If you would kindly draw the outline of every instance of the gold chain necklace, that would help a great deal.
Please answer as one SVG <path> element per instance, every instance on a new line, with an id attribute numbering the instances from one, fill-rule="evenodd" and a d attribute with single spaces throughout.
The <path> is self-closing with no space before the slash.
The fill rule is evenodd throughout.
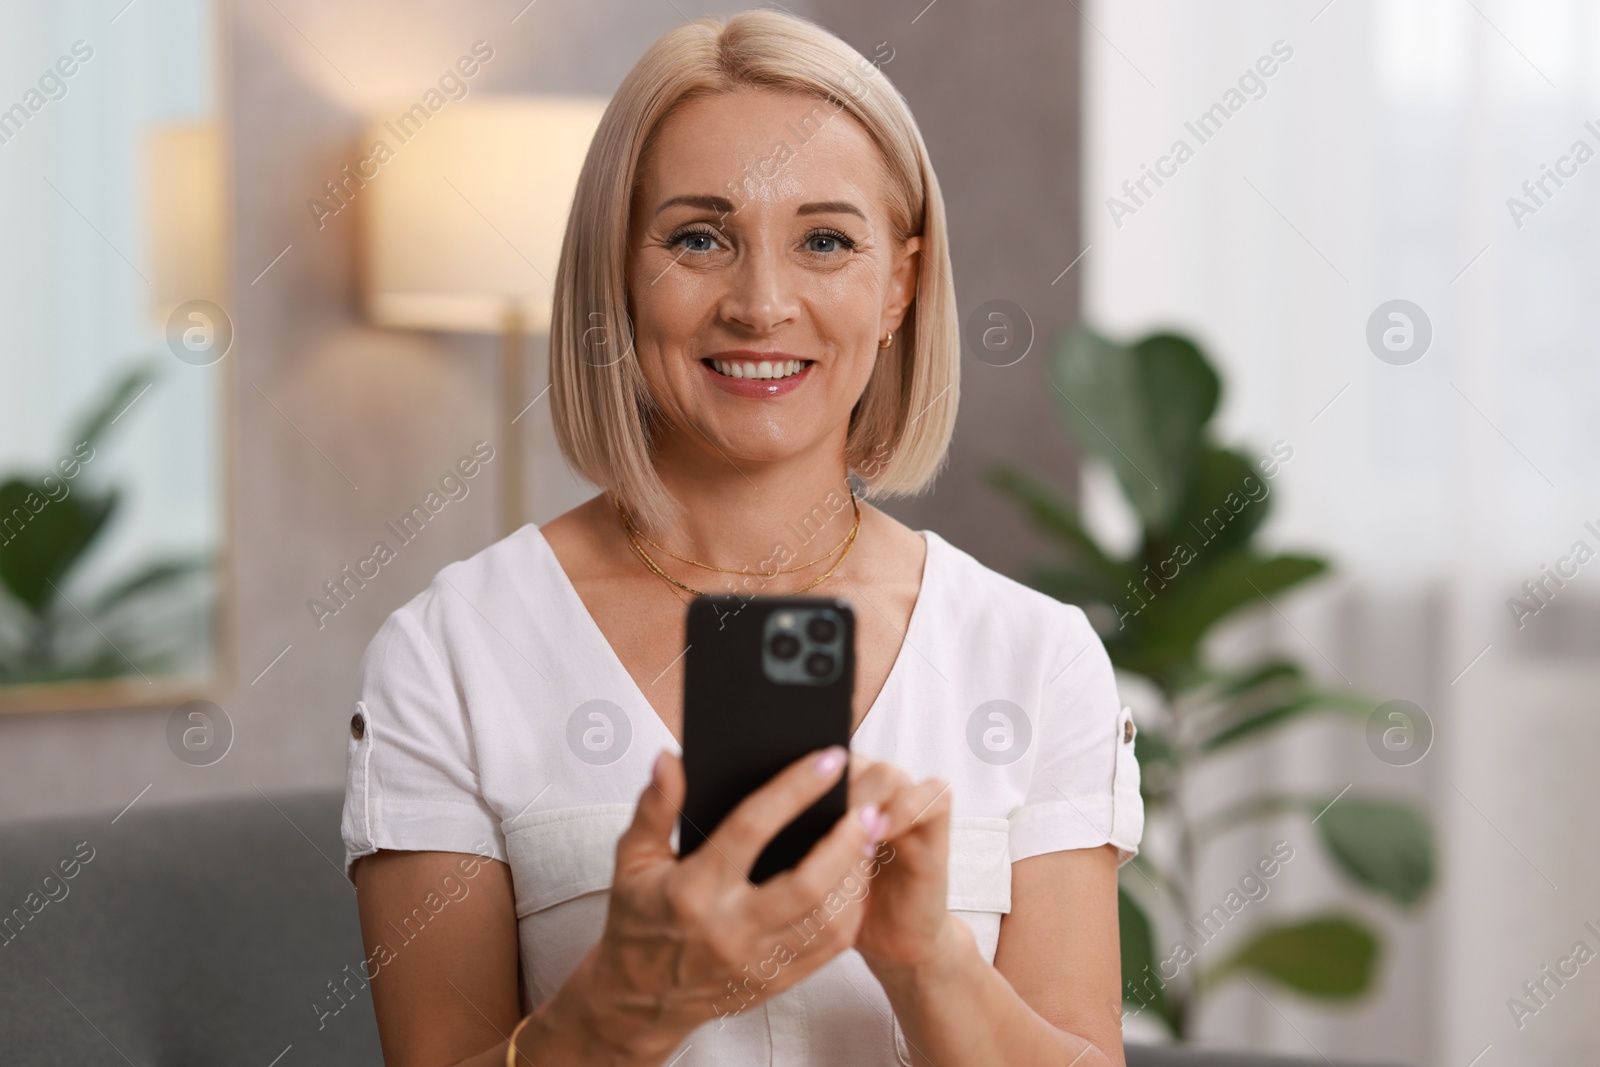
<path id="1" fill-rule="evenodd" d="M 761 571 L 752 572 L 749 568 L 725 568 L 700 562 L 677 554 L 649 538 L 635 526 L 619 500 L 617 506 L 619 517 L 630 534 L 665 555 L 680 562 L 705 570 L 722 573 L 739 574 L 757 573 L 769 578 L 778 575 L 796 573 L 832 557 L 854 539 L 859 530 L 861 515 L 858 502 L 851 488 L 850 492 L 855 521 L 851 531 L 842 539 L 826 552 L 810 561 L 790 567 L 769 572 Z"/>
<path id="2" fill-rule="evenodd" d="M 681 582 L 667 574 L 644 549 L 635 536 L 635 527 L 619 500 L 618 505 L 619 520 L 628 539 L 631 549 L 646 567 L 671 586 L 697 596 L 711 595 Z M 851 498 L 855 521 L 852 529 L 843 542 L 832 551 L 844 550 L 832 566 L 820 576 L 803 586 L 784 595 L 796 595 L 815 588 L 834 574 L 841 566 L 852 550 L 859 532 L 861 517 L 859 503 L 852 489 Z M 744 571 L 728 571 L 728 573 L 761 573 Z M 812 563 L 826 559 L 825 555 Z"/>

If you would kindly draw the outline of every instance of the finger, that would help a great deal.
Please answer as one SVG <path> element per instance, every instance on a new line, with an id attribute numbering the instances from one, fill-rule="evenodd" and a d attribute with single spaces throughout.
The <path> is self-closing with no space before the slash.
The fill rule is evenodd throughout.
<path id="1" fill-rule="evenodd" d="M 849 778 L 853 795 L 856 781 L 865 773 L 880 765 L 880 761 L 853 751 L 850 756 Z"/>
<path id="2" fill-rule="evenodd" d="M 885 840 L 891 840 L 916 830 L 933 829 L 949 822 L 952 804 L 950 783 L 934 778 L 900 789 L 883 807 L 886 818 Z"/>
<path id="3" fill-rule="evenodd" d="M 852 773 L 850 784 L 850 798 L 852 806 L 858 807 L 868 804 L 875 804 L 881 809 L 885 809 L 896 794 L 912 785 L 911 779 L 904 772 L 890 764 L 881 762 L 873 762 L 864 770 Z"/>
<path id="4" fill-rule="evenodd" d="M 866 866 L 885 825 L 883 813 L 873 804 L 852 807 L 808 853 L 797 866 L 774 877 L 757 890 L 758 914 L 771 923 L 795 922 L 814 912 L 832 891 L 855 899 L 849 878 L 855 874 L 857 883 L 863 883 Z"/>
<path id="5" fill-rule="evenodd" d="M 845 767 L 848 754 L 842 746 L 833 746 L 801 758 L 788 766 L 767 783 L 744 798 L 707 838 L 721 858 L 747 877 L 758 856 L 774 836 L 835 785 Z"/>
<path id="6" fill-rule="evenodd" d="M 681 760 L 668 751 L 662 750 L 653 768 L 651 780 L 641 793 L 632 822 L 619 839 L 617 852 L 619 868 L 625 858 L 662 854 L 672 855 L 670 840 L 677 816 L 685 797 L 685 780 Z"/>

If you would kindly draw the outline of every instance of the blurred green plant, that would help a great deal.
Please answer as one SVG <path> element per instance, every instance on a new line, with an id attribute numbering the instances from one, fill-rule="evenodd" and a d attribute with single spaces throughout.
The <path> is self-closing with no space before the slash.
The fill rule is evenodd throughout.
<path id="1" fill-rule="evenodd" d="M 170 629 L 155 623 L 151 612 L 162 597 L 171 598 L 183 583 L 210 571 L 210 554 L 157 559 L 70 600 L 65 592 L 111 528 L 123 495 L 116 487 L 94 490 L 93 458 L 122 413 L 155 379 L 155 363 L 146 361 L 124 372 L 73 429 L 66 446 L 72 476 L 59 469 L 15 472 L 0 481 L 0 685 L 111 678 L 127 674 L 169 672 L 181 661 L 183 651 Z"/>
<path id="2" fill-rule="evenodd" d="M 1401 800 L 1360 795 L 1259 795 L 1197 820 L 1186 805 L 1186 783 L 1212 757 L 1314 713 L 1340 714 L 1364 720 L 1378 702 L 1320 688 L 1292 659 L 1276 657 L 1225 670 L 1208 664 L 1203 642 L 1215 628 L 1328 571 L 1327 561 L 1310 555 L 1269 553 L 1254 544 L 1272 498 L 1263 486 L 1277 466 L 1214 442 L 1210 425 L 1222 393 L 1218 374 L 1194 342 L 1175 334 L 1157 333 L 1123 345 L 1082 326 L 1060 338 L 1050 371 L 1069 429 L 1083 452 L 1108 466 L 1141 526 L 1132 554 L 1118 555 L 1091 534 L 1066 496 L 1013 466 L 992 470 L 990 483 L 1016 501 L 1035 525 L 1061 547 L 1061 560 L 1036 568 L 1030 582 L 1043 592 L 1087 608 L 1117 669 L 1144 676 L 1158 689 L 1164 709 L 1156 722 L 1141 724 L 1137 742 L 1149 845 L 1172 842 L 1160 863 L 1150 847 L 1125 867 L 1119 893 L 1124 1001 L 1131 1012 L 1151 1011 L 1179 1039 L 1190 1034 L 1200 997 L 1232 976 L 1254 971 L 1311 998 L 1352 999 L 1371 987 L 1381 940 L 1360 918 L 1331 913 L 1256 930 L 1229 956 L 1202 969 L 1182 957 L 1174 975 L 1157 947 L 1157 931 L 1197 922 L 1196 875 L 1201 850 L 1224 832 L 1260 819 L 1298 812 L 1311 820 L 1332 861 L 1354 884 L 1406 908 L 1420 901 L 1434 878 L 1433 835 L 1423 815 Z"/>

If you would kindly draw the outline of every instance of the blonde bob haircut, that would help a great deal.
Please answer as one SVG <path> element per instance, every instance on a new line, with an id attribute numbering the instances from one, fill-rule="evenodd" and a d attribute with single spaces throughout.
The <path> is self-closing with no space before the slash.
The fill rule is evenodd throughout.
<path id="1" fill-rule="evenodd" d="M 827 121 L 842 111 L 859 122 L 880 149 L 890 191 L 888 215 L 899 240 L 922 235 L 915 296 L 889 348 L 880 352 L 865 391 L 851 414 L 844 461 L 870 498 L 917 493 L 927 488 L 945 461 L 958 401 L 959 335 L 943 200 L 926 148 L 905 100 L 872 63 L 830 32 L 799 18 L 773 10 L 751 10 L 721 21 L 705 19 L 673 29 L 650 47 L 627 76 L 604 113 L 584 163 L 566 231 L 555 282 L 550 335 L 550 378 L 554 426 L 562 453 L 575 469 L 624 504 L 648 528 L 670 521 L 679 508 L 658 477 L 652 461 L 651 431 L 659 415 L 634 354 L 626 275 L 630 210 L 639 163 L 664 118 L 691 99 L 750 87 L 808 94 L 820 101 L 806 122 Z M 760 167 L 780 166 L 796 149 L 780 143 Z M 729 198 L 737 209 L 743 194 L 736 186 Z"/>

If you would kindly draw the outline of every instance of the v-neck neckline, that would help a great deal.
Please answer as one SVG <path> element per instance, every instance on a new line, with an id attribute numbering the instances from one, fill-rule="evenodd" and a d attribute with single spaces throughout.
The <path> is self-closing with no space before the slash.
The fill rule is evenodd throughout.
<path id="1" fill-rule="evenodd" d="M 602 648 L 613 672 L 620 676 L 620 682 L 647 711 L 656 728 L 665 736 L 673 754 L 682 756 L 681 745 L 625 665 L 583 600 L 538 524 L 528 524 L 540 551 L 554 572 L 563 596 L 569 601 L 567 609 L 581 618 L 590 639 Z M 925 625 L 922 620 L 927 613 L 934 561 L 940 538 L 931 530 L 916 531 L 925 541 L 925 551 L 918 591 L 906 629 L 889 671 L 872 703 L 852 732 L 850 740 L 852 745 L 874 718 L 875 713 L 907 668 L 903 666 L 908 656 L 908 649 L 914 651 L 914 638 Z"/>

